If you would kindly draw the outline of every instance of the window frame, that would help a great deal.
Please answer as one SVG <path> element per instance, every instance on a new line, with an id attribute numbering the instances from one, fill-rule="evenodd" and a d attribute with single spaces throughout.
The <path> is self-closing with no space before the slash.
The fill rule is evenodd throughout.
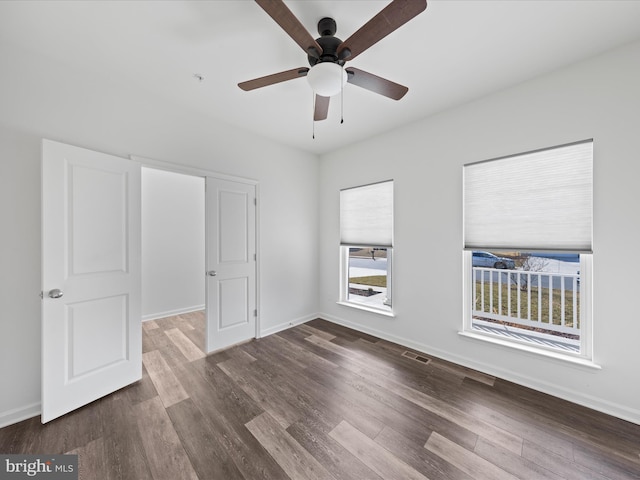
<path id="1" fill-rule="evenodd" d="M 531 342 L 502 336 L 478 330 L 473 328 L 473 305 L 474 283 L 472 261 L 472 250 L 463 250 L 463 273 L 464 289 L 462 329 L 459 334 L 463 336 L 541 355 L 563 360 L 593 368 L 600 368 L 594 363 L 593 354 L 593 331 L 592 302 L 593 280 L 592 276 L 593 264 L 593 254 L 580 253 L 580 352 L 576 353 L 564 351 L 548 346 L 539 345 Z"/>
<path id="2" fill-rule="evenodd" d="M 579 141 L 467 164 L 463 166 L 462 174 L 463 210 L 463 276 L 463 314 L 461 335 L 593 367 L 600 368 L 593 362 L 593 278 L 593 186 L 594 142 L 593 138 Z M 575 253 L 580 255 L 580 351 L 576 353 L 522 339 L 505 336 L 473 328 L 474 293 L 473 252 L 485 251 L 497 254 L 502 251 Z M 485 187 L 497 177 L 504 181 L 500 189 Z M 572 208 L 562 210 L 557 208 L 557 203 L 565 203 Z M 522 211 L 527 211 L 530 215 L 522 216 Z M 507 204 L 509 208 L 497 208 Z"/>
<path id="3" fill-rule="evenodd" d="M 339 281 L 338 304 L 389 316 L 394 316 L 392 296 L 393 268 L 395 183 L 392 178 L 385 180 L 340 189 L 339 212 L 340 210 Z M 363 302 L 361 303 L 350 299 L 349 288 L 350 248 L 386 248 L 387 258 L 386 286 L 387 295 L 381 307 Z"/>
<path id="4" fill-rule="evenodd" d="M 349 254 L 350 248 L 380 248 L 379 246 L 369 245 L 340 245 L 340 287 L 338 304 L 388 316 L 395 316 L 393 308 L 393 251 L 393 247 L 386 247 L 387 261 L 387 272 L 386 276 L 387 290 L 385 299 L 382 308 L 355 301 L 349 299 Z"/>

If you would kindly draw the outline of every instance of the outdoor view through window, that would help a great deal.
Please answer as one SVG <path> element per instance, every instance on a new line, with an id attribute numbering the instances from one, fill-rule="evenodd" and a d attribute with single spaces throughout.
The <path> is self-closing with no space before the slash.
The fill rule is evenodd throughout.
<path id="1" fill-rule="evenodd" d="M 388 248 L 368 247 L 349 247 L 348 260 L 348 301 L 384 310 L 390 309 L 390 295 L 388 295 Z"/>
<path id="2" fill-rule="evenodd" d="M 473 289 L 472 328 L 487 333 L 574 353 L 580 353 L 580 254 L 571 254 L 472 251 Z"/>

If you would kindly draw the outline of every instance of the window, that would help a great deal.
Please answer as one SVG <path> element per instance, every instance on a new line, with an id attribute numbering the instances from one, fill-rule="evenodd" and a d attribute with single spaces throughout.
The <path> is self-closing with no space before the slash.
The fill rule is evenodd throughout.
<path id="1" fill-rule="evenodd" d="M 593 154 L 593 142 L 591 140 L 468 165 L 464 166 L 464 218 L 465 308 L 463 333 L 520 346 L 525 345 L 528 350 L 544 351 L 591 359 L 591 297 Z"/>
<path id="2" fill-rule="evenodd" d="M 392 312 L 392 295 L 391 280 L 393 245 L 393 180 L 341 190 L 340 195 L 340 237 L 341 259 L 340 303 L 389 314 Z"/>

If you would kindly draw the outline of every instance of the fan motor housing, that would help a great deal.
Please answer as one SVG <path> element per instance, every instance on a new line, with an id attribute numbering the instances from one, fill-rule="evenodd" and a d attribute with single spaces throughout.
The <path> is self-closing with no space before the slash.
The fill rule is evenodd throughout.
<path id="1" fill-rule="evenodd" d="M 315 40 L 321 47 L 323 51 L 319 59 L 309 55 L 308 60 L 310 65 L 313 66 L 321 62 L 327 62 L 336 63 L 340 65 L 344 65 L 345 61 L 338 58 L 337 51 L 338 47 L 342 44 L 342 40 L 334 36 L 337 30 L 336 22 L 333 18 L 325 17 L 318 22 L 318 32 L 321 36 Z"/>

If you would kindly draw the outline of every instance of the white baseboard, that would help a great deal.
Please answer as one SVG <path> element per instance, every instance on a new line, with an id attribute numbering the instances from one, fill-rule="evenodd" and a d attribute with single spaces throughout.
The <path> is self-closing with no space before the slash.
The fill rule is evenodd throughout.
<path id="1" fill-rule="evenodd" d="M 41 402 L 37 402 L 32 404 L 0 413 L 0 428 L 2 428 L 19 422 L 39 415 L 41 414 Z"/>
<path id="2" fill-rule="evenodd" d="M 549 383 L 513 372 L 509 370 L 479 362 L 467 357 L 452 354 L 432 346 L 427 345 L 354 323 L 335 316 L 319 312 L 318 317 L 337 324 L 393 342 L 438 358 L 506 380 L 586 407 L 640 425 L 640 409 L 635 409 L 558 385 Z"/>
<path id="3" fill-rule="evenodd" d="M 318 318 L 320 316 L 317 314 L 313 314 L 291 320 L 272 327 L 267 328 L 260 331 L 260 338 L 268 336 L 279 332 L 300 324 L 305 323 L 311 320 Z"/>
<path id="4" fill-rule="evenodd" d="M 146 314 L 142 316 L 142 322 L 148 321 L 184 314 L 203 310 L 206 308 L 205 305 L 198 305 L 196 306 L 192 306 L 163 312 L 159 312 L 150 314 Z"/>

